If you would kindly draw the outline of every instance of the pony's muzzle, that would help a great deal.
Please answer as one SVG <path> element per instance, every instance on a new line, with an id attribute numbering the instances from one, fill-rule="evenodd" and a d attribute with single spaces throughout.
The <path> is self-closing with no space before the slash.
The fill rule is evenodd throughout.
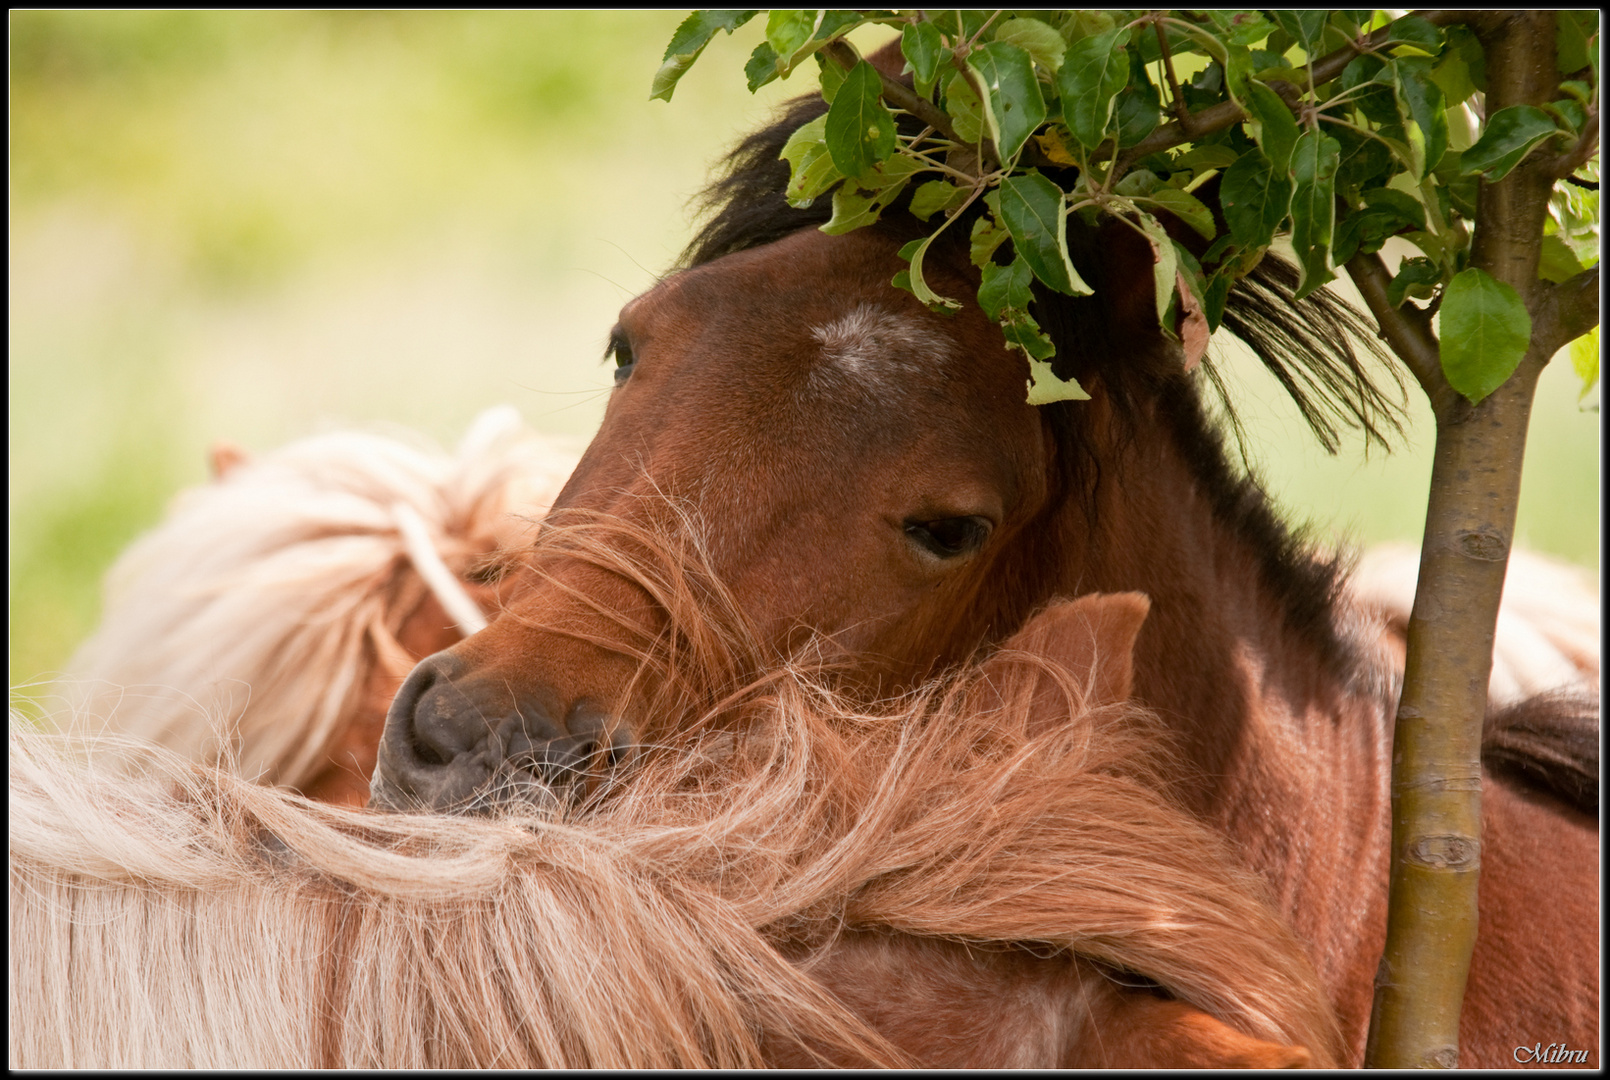
<path id="1" fill-rule="evenodd" d="M 369 805 L 379 809 L 469 812 L 515 801 L 546 801 L 546 795 L 602 775 L 626 759 L 634 742 L 626 725 L 590 699 L 583 698 L 562 707 L 550 693 L 523 694 L 513 689 L 505 679 L 465 672 L 463 661 L 448 650 L 426 658 L 414 668 L 392 702 L 378 749 Z"/>

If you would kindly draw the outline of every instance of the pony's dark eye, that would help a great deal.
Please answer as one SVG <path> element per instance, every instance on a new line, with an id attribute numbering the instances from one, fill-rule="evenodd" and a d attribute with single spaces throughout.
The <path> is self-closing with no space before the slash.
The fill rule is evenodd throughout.
<path id="1" fill-rule="evenodd" d="M 903 529 L 911 539 L 930 553 L 941 558 L 952 558 L 971 553 L 981 547 L 990 533 L 991 525 L 988 519 L 976 516 L 968 516 L 923 521 L 907 521 Z"/>
<path id="2" fill-rule="evenodd" d="M 614 375 L 614 381 L 617 386 L 624 384 L 629 377 L 632 369 L 635 364 L 635 358 L 630 344 L 623 336 L 616 334 L 611 339 L 607 355 L 612 356 L 615 360 L 617 366 Z"/>

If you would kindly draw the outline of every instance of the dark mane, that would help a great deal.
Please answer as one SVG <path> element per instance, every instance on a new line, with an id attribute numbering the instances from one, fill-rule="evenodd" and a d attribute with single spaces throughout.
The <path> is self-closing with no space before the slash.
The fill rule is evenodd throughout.
<path id="1" fill-rule="evenodd" d="M 1056 365 L 1061 374 L 1098 375 L 1131 439 L 1142 431 L 1140 409 L 1155 402 L 1155 418 L 1166 423 L 1219 518 L 1261 555 L 1264 584 L 1283 600 L 1292 628 L 1314 642 L 1337 671 L 1351 666 L 1350 650 L 1337 638 L 1331 614 L 1344 570 L 1341 560 L 1320 558 L 1302 538 L 1279 519 L 1254 474 L 1231 463 L 1221 426 L 1242 442 L 1241 429 L 1220 372 L 1209 357 L 1200 365 L 1201 379 L 1183 373 L 1176 350 L 1137 348 L 1132 338 L 1109 324 L 1109 306 L 1102 301 L 1104 266 L 1097 230 L 1069 217 L 1069 254 L 1096 295 L 1076 298 L 1036 291 L 1035 314 L 1057 347 Z M 1222 325 L 1248 346 L 1291 397 L 1317 439 L 1331 453 L 1337 452 L 1343 427 L 1360 431 L 1367 445 L 1389 446 L 1390 435 L 1401 432 L 1403 378 L 1376 341 L 1369 317 L 1324 289 L 1295 302 L 1296 270 L 1271 254 L 1230 292 Z M 826 111 L 818 95 L 791 101 L 773 123 L 741 140 L 700 202 L 706 223 L 681 257 L 688 268 L 778 240 L 800 229 L 822 225 L 832 216 L 828 195 L 803 208 L 790 207 L 783 196 L 790 170 L 778 153 L 795 129 Z M 1086 490 L 1099 459 L 1078 419 L 1077 402 L 1044 407 L 1072 468 L 1085 471 L 1086 484 L 1068 483 L 1063 490 Z M 903 235 L 920 227 L 897 202 L 874 228 L 891 227 Z M 1201 396 L 1204 380 L 1222 403 L 1223 424 L 1213 422 Z M 1367 361 L 1396 388 L 1395 396 L 1376 381 Z M 966 260 L 965 246 L 953 242 L 950 257 Z M 965 221 L 948 232 L 966 238 Z"/>

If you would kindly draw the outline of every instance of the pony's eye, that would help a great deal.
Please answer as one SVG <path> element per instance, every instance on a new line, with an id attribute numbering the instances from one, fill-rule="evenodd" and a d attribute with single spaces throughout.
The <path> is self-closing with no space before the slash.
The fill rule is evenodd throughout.
<path id="1" fill-rule="evenodd" d="M 635 364 L 635 358 L 631 346 L 623 337 L 617 335 L 611 338 L 608 355 L 613 356 L 617 365 L 614 375 L 615 385 L 620 386 L 628 379 Z"/>
<path id="2" fill-rule="evenodd" d="M 989 519 L 976 516 L 967 516 L 923 521 L 907 521 L 904 527 L 906 533 L 911 539 L 930 553 L 941 558 L 954 558 L 975 551 L 983 545 L 991 530 Z"/>

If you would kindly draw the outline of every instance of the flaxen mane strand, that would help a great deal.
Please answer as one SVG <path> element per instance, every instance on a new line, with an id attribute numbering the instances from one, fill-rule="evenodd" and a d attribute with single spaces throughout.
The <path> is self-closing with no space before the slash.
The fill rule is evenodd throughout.
<path id="1" fill-rule="evenodd" d="M 494 554 L 525 542 L 531 518 L 550 504 L 575 464 L 576 455 L 523 428 L 512 408 L 483 414 L 454 456 L 382 435 L 343 431 L 306 439 L 232 467 L 214 482 L 181 494 L 163 524 L 131 546 L 109 573 L 103 623 L 72 659 L 65 685 L 76 732 L 89 735 L 110 729 L 209 762 L 228 760 L 247 776 L 291 787 L 302 786 L 324 759 L 326 747 L 366 686 L 365 672 L 378 666 L 402 677 L 414 662 L 395 641 L 400 625 L 425 596 L 431 571 L 443 565 L 460 576 L 483 573 Z"/>
<path id="2" fill-rule="evenodd" d="M 150 748 L 133 771 L 98 771 L 64 756 L 59 738 L 12 727 L 10 762 L 10 1063 L 24 1067 L 641 1067 L 758 1065 L 765 1045 L 802 1044 L 851 1060 L 896 1064 L 902 1059 L 776 951 L 827 948 L 843 926 L 981 941 L 1034 941 L 1150 977 L 1171 993 L 1260 1038 L 1309 1047 L 1318 1064 L 1337 1060 L 1336 1027 L 1300 947 L 1215 839 L 1147 787 L 1150 719 L 1127 706 L 1077 707 L 1083 688 L 1070 672 L 1048 667 L 1074 708 L 1066 726 L 1032 736 L 1021 694 L 981 715 L 977 673 L 931 687 L 895 708 L 864 710 L 797 670 L 778 673 L 726 707 L 731 720 L 648 760 L 603 797 L 546 815 L 524 809 L 498 819 L 380 816 L 316 804 Z M 1034 671 L 1046 662 L 1025 654 L 1014 661 Z"/>

